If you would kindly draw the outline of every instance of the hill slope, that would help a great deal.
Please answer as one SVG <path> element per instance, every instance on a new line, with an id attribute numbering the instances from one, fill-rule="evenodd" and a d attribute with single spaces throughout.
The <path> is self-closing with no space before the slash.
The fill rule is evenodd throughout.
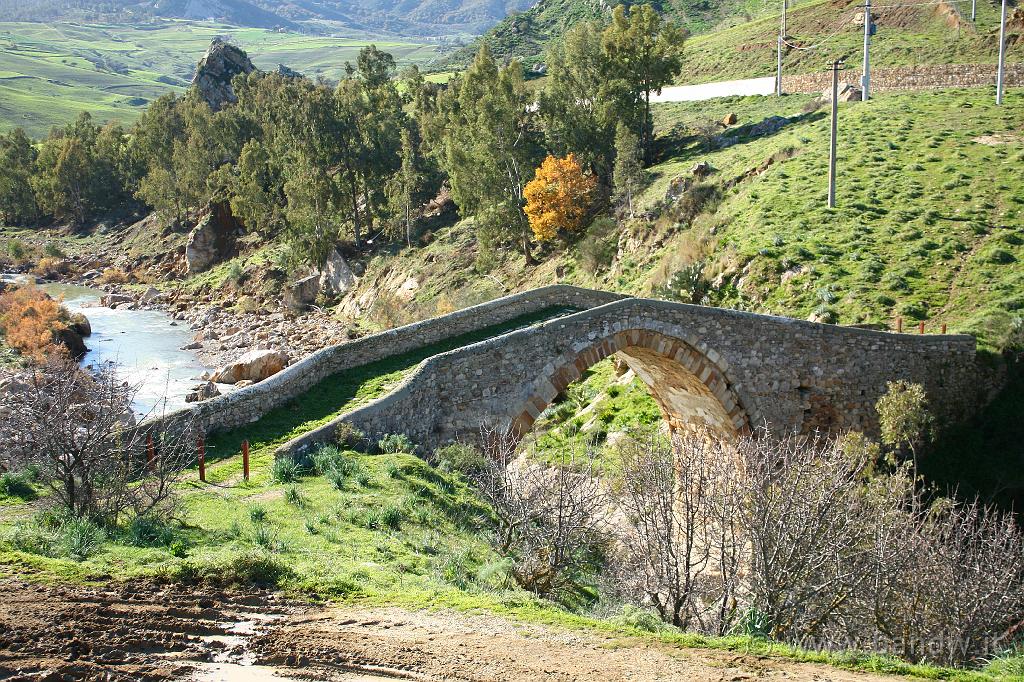
<path id="1" fill-rule="evenodd" d="M 270 70 L 282 63 L 311 77 L 339 78 L 347 61 L 354 61 L 359 49 L 371 42 L 392 53 L 400 64 L 429 62 L 436 54 L 436 47 L 422 43 L 321 37 L 217 24 L 168 21 L 145 25 L 98 25 L 19 23 L 0 23 L 0 131 L 21 125 L 33 136 L 43 136 L 51 126 L 72 121 L 81 110 L 89 110 L 97 120 L 118 119 L 127 123 L 140 114 L 148 102 L 166 91 L 180 91 L 190 82 L 198 59 L 216 35 L 226 36 L 248 52 L 258 68 Z"/>
<path id="2" fill-rule="evenodd" d="M 531 64 L 542 60 L 545 46 L 549 41 L 558 39 L 573 25 L 583 20 L 602 20 L 610 18 L 612 8 L 617 4 L 596 0 L 541 0 L 524 12 L 512 14 L 489 30 L 480 40 L 487 41 L 495 55 L 506 59 L 519 58 Z M 692 33 L 701 33 L 722 25 L 745 21 L 764 12 L 764 4 L 750 0 L 642 0 L 664 15 L 678 21 Z M 476 43 L 453 53 L 448 60 L 451 65 L 463 65 L 470 62 L 476 49 Z"/>
<path id="3" fill-rule="evenodd" d="M 972 24 L 957 4 L 941 2 L 879 8 L 873 14 L 876 32 L 871 41 L 871 62 L 876 67 L 927 64 L 995 63 L 998 51 L 999 5 L 989 0 L 978 0 L 976 23 Z M 688 40 L 684 54 L 684 67 L 680 82 L 696 83 L 738 78 L 774 75 L 776 66 L 776 46 L 779 29 L 779 16 L 770 16 Z M 820 70 L 830 58 L 846 57 L 850 66 L 859 65 L 863 51 L 863 24 L 858 22 L 862 4 L 857 0 L 815 0 L 790 11 L 787 24 L 790 44 L 804 47 L 819 46 L 814 49 L 786 49 L 783 66 L 785 73 L 805 73 Z M 1017 11 L 1017 18 L 1010 21 L 1009 62 L 1024 59 L 1024 42 L 1015 35 L 1024 32 L 1024 11 Z"/>
<path id="4" fill-rule="evenodd" d="M 677 0 L 673 2 L 654 0 L 649 2 L 665 16 L 682 23 L 692 34 L 686 45 L 680 84 L 774 75 L 780 18 L 776 4 L 753 3 L 746 0 L 728 0 L 712 3 Z M 922 3 L 878 8 L 873 15 L 877 30 L 872 42 L 872 62 L 878 66 L 940 63 L 992 63 L 996 60 L 999 13 L 998 4 L 992 0 L 979 0 L 976 23 L 972 23 L 955 2 Z M 784 69 L 791 74 L 818 70 L 830 57 L 847 56 L 857 62 L 862 51 L 862 23 L 857 23 L 862 0 L 812 0 L 790 3 L 787 25 L 790 44 L 804 48 L 817 45 L 814 49 L 788 49 L 784 56 Z M 580 20 L 609 18 L 611 5 L 593 0 L 541 0 L 533 8 L 503 20 L 479 39 L 487 41 L 495 54 L 507 59 L 517 57 L 530 64 L 542 61 L 546 43 L 560 38 L 568 28 Z M 1010 61 L 1024 56 L 1024 42 L 1017 35 L 1024 32 L 1024 9 L 1010 16 Z M 453 65 L 467 64 L 472 58 L 475 44 L 452 53 L 447 62 Z"/>
<path id="5" fill-rule="evenodd" d="M 270 0 L 117 0 L 113 2 L 58 0 L 32 0 L 28 2 L 0 0 L 0 21 L 82 21 L 96 23 L 135 23 L 141 20 L 164 19 L 213 20 L 249 27 L 303 29 L 311 32 L 366 31 L 399 35 L 438 36 L 479 33 L 503 18 L 511 11 L 525 9 L 531 0 L 335 0 L 298 0 L 286 3 L 277 3 Z"/>

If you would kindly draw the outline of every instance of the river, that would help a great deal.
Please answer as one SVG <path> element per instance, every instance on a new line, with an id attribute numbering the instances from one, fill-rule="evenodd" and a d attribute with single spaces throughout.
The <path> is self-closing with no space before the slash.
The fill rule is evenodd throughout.
<path id="1" fill-rule="evenodd" d="M 93 334 L 85 340 L 89 351 L 82 361 L 83 366 L 99 366 L 103 363 L 114 363 L 118 376 L 137 388 L 132 407 L 139 416 L 157 415 L 185 406 L 185 396 L 199 380 L 199 375 L 209 370 L 192 352 L 179 349 L 191 341 L 191 333 L 187 326 L 180 326 L 168 315 L 160 311 L 113 309 L 96 305 L 104 292 L 95 289 L 65 284 L 45 284 L 40 287 L 55 298 L 63 298 L 64 306 L 71 312 L 81 312 L 89 319 Z"/>

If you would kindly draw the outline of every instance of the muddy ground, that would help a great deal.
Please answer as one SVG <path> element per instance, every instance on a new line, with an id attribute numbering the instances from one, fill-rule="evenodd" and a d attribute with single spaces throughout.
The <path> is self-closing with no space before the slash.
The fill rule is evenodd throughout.
<path id="1" fill-rule="evenodd" d="M 312 680 L 370 681 L 389 680 L 554 680 L 558 681 L 627 680 L 646 682 L 655 680 L 736 681 L 757 679 L 794 681 L 833 680 L 840 682 L 897 680 L 779 659 L 718 651 L 692 650 L 592 633 L 573 632 L 551 627 L 517 624 L 493 615 L 473 615 L 444 610 L 425 612 L 393 608 L 325 607 L 288 601 L 270 592 L 252 591 L 241 593 L 140 583 L 105 587 L 45 586 L 0 579 L 0 680 L 141 680 L 251 681 Z"/>

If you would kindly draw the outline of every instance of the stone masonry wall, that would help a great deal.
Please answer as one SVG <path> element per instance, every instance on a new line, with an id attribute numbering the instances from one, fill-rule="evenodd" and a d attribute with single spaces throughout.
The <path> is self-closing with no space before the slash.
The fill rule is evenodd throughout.
<path id="1" fill-rule="evenodd" d="M 162 418 L 146 422 L 146 426 L 159 430 L 162 425 L 189 420 L 207 433 L 230 430 L 258 420 L 272 410 L 288 402 L 330 376 L 388 357 L 414 350 L 451 337 L 480 330 L 555 306 L 586 309 L 624 298 L 620 294 L 556 285 L 504 297 L 445 315 L 322 349 L 271 377 L 252 386 L 196 404 Z"/>
<path id="2" fill-rule="evenodd" d="M 878 426 L 874 406 L 889 381 L 901 378 L 923 384 L 933 409 L 943 422 L 962 419 L 983 402 L 988 387 L 979 385 L 973 337 L 896 334 L 805 322 L 791 319 L 642 299 L 625 299 L 566 316 L 429 358 L 395 391 L 281 447 L 278 454 L 291 454 L 330 440 L 338 422 L 349 422 L 373 439 L 387 433 L 404 433 L 428 449 L 456 439 L 475 439 L 482 425 L 527 430 L 538 413 L 587 367 L 614 352 L 625 352 L 629 361 L 657 371 L 640 373 L 659 378 L 651 390 L 665 411 L 690 409 L 674 392 L 699 380 L 701 399 L 713 396 L 722 407 L 704 412 L 740 430 L 768 425 L 775 432 L 851 429 L 877 435 Z M 672 366 L 679 377 L 667 376 L 666 367 Z M 696 412 L 665 417 L 688 419 Z"/>
<path id="3" fill-rule="evenodd" d="M 901 67 L 875 68 L 871 70 L 871 91 L 890 91 L 995 86 L 997 67 L 993 64 L 961 64 L 957 65 L 922 65 Z M 824 71 L 795 75 L 783 75 L 783 91 L 789 93 L 821 93 L 831 85 L 831 73 Z M 1005 73 L 1005 83 L 1007 87 L 1024 86 L 1024 63 L 1006 64 Z M 859 85 L 862 73 L 861 69 L 849 69 L 841 73 L 840 78 L 842 82 Z"/>

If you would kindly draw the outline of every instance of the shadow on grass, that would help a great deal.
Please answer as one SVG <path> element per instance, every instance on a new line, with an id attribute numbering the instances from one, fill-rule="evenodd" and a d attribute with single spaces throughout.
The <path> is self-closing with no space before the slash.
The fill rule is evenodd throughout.
<path id="1" fill-rule="evenodd" d="M 577 311 L 566 307 L 551 307 L 476 331 L 449 338 L 417 349 L 363 365 L 326 378 L 295 399 L 269 412 L 258 421 L 232 431 L 211 435 L 207 445 L 207 460 L 212 462 L 236 455 L 240 452 L 243 440 L 249 440 L 252 450 L 274 447 L 327 422 L 336 416 L 384 394 L 424 359 L 543 321 L 562 316 Z"/>
<path id="2" fill-rule="evenodd" d="M 1008 367 L 1009 376 L 1007 384 L 991 403 L 974 418 L 943 433 L 936 446 L 921 461 L 920 470 L 927 480 L 943 491 L 955 492 L 961 499 L 971 499 L 977 496 L 983 501 L 995 504 L 1005 510 L 1013 509 L 1021 519 L 1024 512 L 1024 392 L 1024 364 L 1017 362 Z"/>

